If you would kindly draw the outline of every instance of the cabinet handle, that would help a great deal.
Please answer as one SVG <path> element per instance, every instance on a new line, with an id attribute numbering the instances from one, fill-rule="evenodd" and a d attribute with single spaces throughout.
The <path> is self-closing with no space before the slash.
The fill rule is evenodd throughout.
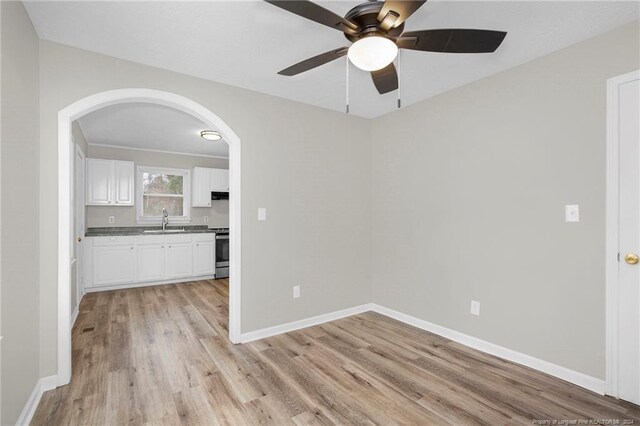
<path id="1" fill-rule="evenodd" d="M 135 248 L 133 246 L 129 248 L 132 250 Z"/>
<path id="2" fill-rule="evenodd" d="M 173 247 L 169 245 L 168 248 L 169 248 Z"/>
<path id="3" fill-rule="evenodd" d="M 164 244 L 162 247 L 161 245 L 161 248 L 165 248 Z"/>
<path id="4" fill-rule="evenodd" d="M 196 244 L 196 246 L 199 246 L 199 244 Z"/>

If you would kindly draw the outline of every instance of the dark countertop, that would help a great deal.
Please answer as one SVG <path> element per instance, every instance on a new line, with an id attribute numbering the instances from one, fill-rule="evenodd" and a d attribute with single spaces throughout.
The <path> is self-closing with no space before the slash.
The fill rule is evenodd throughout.
<path id="1" fill-rule="evenodd" d="M 185 229 L 185 232 L 175 233 L 168 233 L 164 234 L 160 233 L 143 233 L 147 230 L 161 230 L 161 226 L 120 227 L 106 227 L 88 228 L 85 233 L 85 237 L 117 236 L 157 235 L 174 235 L 200 233 L 215 233 L 215 230 L 209 228 L 205 225 L 192 225 L 190 226 L 167 226 L 166 230 L 179 229 Z"/>

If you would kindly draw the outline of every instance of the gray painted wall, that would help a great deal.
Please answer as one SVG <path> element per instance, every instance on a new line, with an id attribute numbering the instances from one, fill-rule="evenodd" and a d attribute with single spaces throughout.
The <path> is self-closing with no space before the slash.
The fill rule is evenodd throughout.
<path id="1" fill-rule="evenodd" d="M 130 87 L 145 87 L 177 93 L 198 102 L 218 114 L 242 139 L 242 331 L 246 332 L 370 302 L 370 254 L 371 174 L 369 121 L 359 118 L 249 91 L 48 42 L 40 41 L 41 77 L 40 200 L 41 206 L 55 206 L 57 202 L 57 113 L 77 100 L 102 91 Z M 41 372 L 43 376 L 56 373 L 56 335 L 57 219 L 55 209 L 47 209 L 47 214 L 40 217 Z M 257 222 L 257 207 L 268 208 L 268 221 Z M 302 285 L 302 297 L 294 300 L 291 293 L 294 285 Z"/>
<path id="2" fill-rule="evenodd" d="M 373 301 L 393 309 L 599 378 L 604 378 L 605 356 L 605 322 L 604 311 L 606 78 L 640 69 L 638 22 L 372 121 L 373 247 L 372 253 Z M 581 223 L 564 223 L 564 204 L 580 204 Z M 469 314 L 471 299 L 482 302 L 480 318 Z"/>
<path id="3" fill-rule="evenodd" d="M 167 167 L 189 169 L 196 167 L 204 167 L 228 169 L 228 160 L 215 158 L 163 153 L 158 152 L 106 147 L 89 145 L 88 150 L 88 158 L 133 161 L 136 167 L 141 166 Z M 121 226 L 138 226 L 136 222 L 136 207 L 87 206 L 86 222 L 88 227 Z M 191 225 L 208 225 L 213 224 L 212 217 L 212 208 L 192 207 L 191 212 Z M 115 224 L 108 224 L 108 216 L 114 216 Z M 204 216 L 209 216 L 210 223 L 204 223 Z M 224 218 L 216 217 L 216 222 L 223 222 Z M 228 226 L 228 203 L 227 205 L 226 221 Z"/>
<path id="4" fill-rule="evenodd" d="M 1 208 L 1 297 L 2 372 L 1 389 L 2 424 L 15 424 L 39 377 L 39 349 L 38 326 L 39 317 L 38 266 L 38 203 L 39 114 L 38 110 L 39 80 L 38 38 L 21 2 L 0 2 L 2 39 L 1 44 L 2 67 L 1 80 L 1 126 L 2 130 L 0 175 L 2 199 Z"/>

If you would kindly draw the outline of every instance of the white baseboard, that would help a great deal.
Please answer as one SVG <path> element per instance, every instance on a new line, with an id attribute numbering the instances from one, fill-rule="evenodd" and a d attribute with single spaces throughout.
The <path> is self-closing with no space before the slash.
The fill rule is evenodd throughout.
<path id="1" fill-rule="evenodd" d="M 54 375 L 39 379 L 34 388 L 21 413 L 16 425 L 21 426 L 28 426 L 31 421 L 40 401 L 41 398 L 44 392 L 56 388 L 57 384 L 57 377 Z"/>
<path id="2" fill-rule="evenodd" d="M 391 309 L 377 304 L 372 304 L 373 311 L 413 326 L 430 332 L 478 350 L 540 371 L 600 394 L 605 395 L 605 381 L 534 357 L 462 333 Z"/>
<path id="3" fill-rule="evenodd" d="M 80 304 L 84 295 L 83 293 L 81 297 L 78 301 L 71 316 L 70 326 L 71 330 L 75 324 L 76 321 L 79 314 L 79 310 Z"/>
<path id="4" fill-rule="evenodd" d="M 135 288 L 171 284 L 184 283 L 202 280 L 210 280 L 215 279 L 215 275 L 206 275 L 204 276 L 199 276 L 168 280 L 148 282 L 144 282 L 142 283 L 138 282 L 134 283 L 110 285 L 90 287 L 85 287 L 84 292 L 89 293 L 107 291 Z"/>
<path id="5" fill-rule="evenodd" d="M 372 310 L 372 304 L 364 304 L 355 307 L 316 316 L 288 323 L 262 329 L 246 333 L 242 333 L 240 337 L 240 343 L 245 343 L 297 330 L 332 321 L 346 317 L 366 312 Z"/>

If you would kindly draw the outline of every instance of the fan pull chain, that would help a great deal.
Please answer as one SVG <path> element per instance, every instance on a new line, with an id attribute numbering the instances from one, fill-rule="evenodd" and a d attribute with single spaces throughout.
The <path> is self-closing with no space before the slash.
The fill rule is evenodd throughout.
<path id="1" fill-rule="evenodd" d="M 398 95 L 397 102 L 397 108 L 400 109 L 401 107 L 401 93 L 400 86 L 401 88 L 400 81 L 400 61 L 401 51 L 399 50 L 397 54 L 397 74 L 398 82 L 397 97 Z"/>
<path id="2" fill-rule="evenodd" d="M 349 114 L 349 60 L 348 56 L 345 56 L 346 60 L 346 113 Z"/>

